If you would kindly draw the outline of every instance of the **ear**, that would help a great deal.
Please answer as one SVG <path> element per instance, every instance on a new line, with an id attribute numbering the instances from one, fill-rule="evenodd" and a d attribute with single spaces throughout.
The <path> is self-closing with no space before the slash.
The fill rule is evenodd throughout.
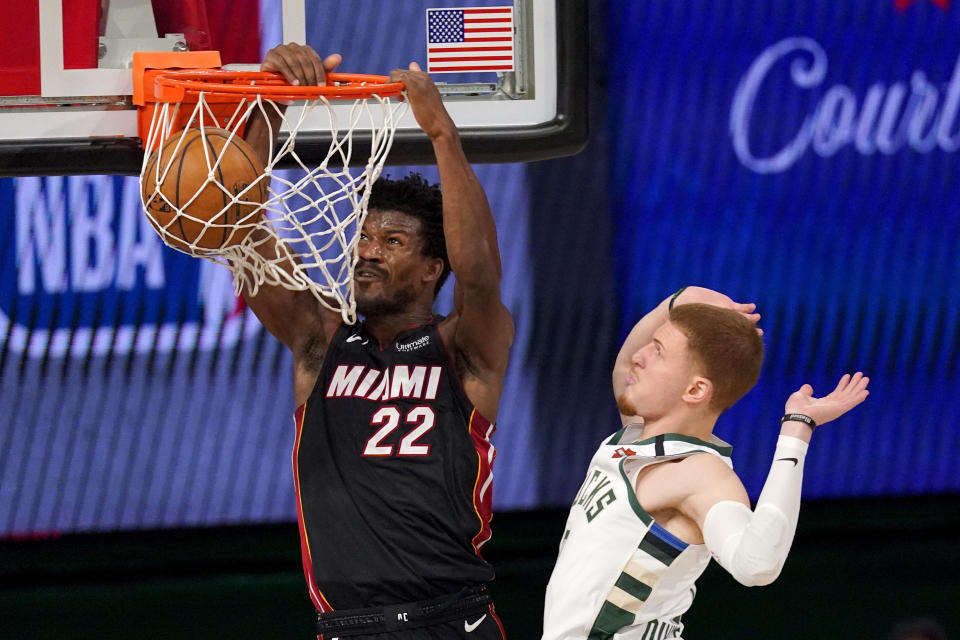
<path id="1" fill-rule="evenodd" d="M 702 376 L 695 376 L 688 385 L 682 397 L 683 401 L 688 404 L 695 405 L 708 406 L 709 401 L 712 396 L 713 390 L 713 384 L 709 379 Z"/>
<path id="2" fill-rule="evenodd" d="M 439 279 L 443 271 L 444 263 L 441 258 L 433 258 L 428 260 L 427 267 L 422 278 L 424 282 L 434 282 Z"/>

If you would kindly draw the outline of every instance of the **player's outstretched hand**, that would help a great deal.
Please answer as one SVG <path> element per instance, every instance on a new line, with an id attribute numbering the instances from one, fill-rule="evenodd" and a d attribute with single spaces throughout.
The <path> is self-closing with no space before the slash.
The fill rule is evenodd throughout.
<path id="1" fill-rule="evenodd" d="M 326 74 L 333 71 L 340 63 L 342 58 L 339 54 L 332 54 L 322 60 L 313 48 L 308 45 L 290 43 L 277 46 L 268 51 L 261 65 L 261 70 L 281 73 L 290 84 L 300 86 L 320 86 L 326 84 Z"/>
<path id="2" fill-rule="evenodd" d="M 674 306 L 691 303 L 701 303 L 732 310 L 741 314 L 756 325 L 762 316 L 756 312 L 756 303 L 740 303 L 736 302 L 726 295 L 714 290 L 702 287 L 688 286 L 681 293 L 674 302 Z M 763 330 L 757 327 L 758 334 L 763 334 Z"/>
<path id="3" fill-rule="evenodd" d="M 785 412 L 803 414 L 808 416 L 814 420 L 818 426 L 836 419 L 864 401 L 870 393 L 867 389 L 869 378 L 864 376 L 860 371 L 852 375 L 846 374 L 841 378 L 836 388 L 829 394 L 821 398 L 814 398 L 812 385 L 805 384 L 797 391 L 790 395 L 785 405 Z"/>
<path id="4" fill-rule="evenodd" d="M 390 75 L 390 82 L 403 82 L 406 88 L 406 96 L 410 103 L 414 115 L 421 129 L 432 139 L 452 132 L 456 132 L 456 128 L 444 105 L 440 94 L 435 84 L 426 72 L 422 71 L 417 62 L 411 62 L 408 69 L 394 69 Z"/>

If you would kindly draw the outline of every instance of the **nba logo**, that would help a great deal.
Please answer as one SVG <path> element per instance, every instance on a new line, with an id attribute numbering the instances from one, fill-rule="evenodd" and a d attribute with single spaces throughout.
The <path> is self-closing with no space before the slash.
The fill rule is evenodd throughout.
<path id="1" fill-rule="evenodd" d="M 142 212 L 137 179 L 109 176 L 73 176 L 0 180 L 0 204 L 14 213 L 14 230 L 6 235 L 0 255 L 5 276 L 0 283 L 0 331 L 13 351 L 54 356 L 139 352 L 232 346 L 243 335 L 258 332 L 259 322 L 245 322 L 244 306 L 235 294 L 231 275 L 226 268 L 165 248 Z"/>

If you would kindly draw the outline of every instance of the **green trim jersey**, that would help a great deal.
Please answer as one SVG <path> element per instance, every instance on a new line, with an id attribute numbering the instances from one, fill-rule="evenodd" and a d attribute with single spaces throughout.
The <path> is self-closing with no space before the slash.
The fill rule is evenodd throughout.
<path id="1" fill-rule="evenodd" d="M 592 459 L 585 479 L 570 510 L 557 561 L 547 588 L 544 615 L 544 640 L 661 640 L 665 638 L 679 638 L 683 627 L 679 617 L 691 606 L 695 592 L 695 582 L 709 564 L 711 554 L 705 545 L 688 544 L 666 531 L 641 507 L 634 488 L 639 471 L 646 466 L 698 454 L 717 455 L 732 467 L 729 445 L 713 436 L 709 442 L 677 434 L 667 434 L 641 440 L 642 425 L 629 425 L 604 441 Z"/>

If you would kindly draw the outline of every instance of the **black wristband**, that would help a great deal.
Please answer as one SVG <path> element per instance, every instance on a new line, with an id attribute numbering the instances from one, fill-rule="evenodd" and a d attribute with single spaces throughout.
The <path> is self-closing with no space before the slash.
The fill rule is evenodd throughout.
<path id="1" fill-rule="evenodd" d="M 684 286 L 677 290 L 671 297 L 668 306 L 668 310 L 673 310 L 674 306 L 676 300 L 679 296 L 688 286 Z"/>
<path id="2" fill-rule="evenodd" d="M 781 418 L 781 424 L 787 421 L 795 421 L 802 422 L 808 425 L 812 430 L 816 428 L 816 422 L 810 417 L 804 414 L 788 413 Z"/>

